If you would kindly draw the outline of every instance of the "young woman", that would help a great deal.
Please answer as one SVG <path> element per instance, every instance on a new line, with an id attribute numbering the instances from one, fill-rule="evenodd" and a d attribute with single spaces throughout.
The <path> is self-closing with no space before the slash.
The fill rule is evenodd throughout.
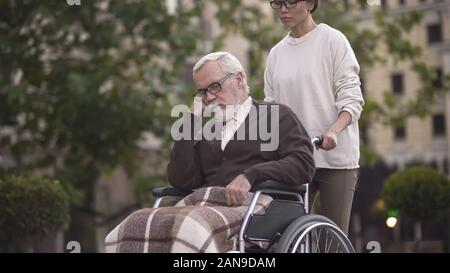
<path id="1" fill-rule="evenodd" d="M 269 3 L 284 25 L 290 29 L 289 33 L 277 44 L 271 49 L 267 62 L 265 72 L 265 85 L 264 90 L 267 101 L 274 101 L 288 105 L 296 114 L 303 124 L 311 137 L 320 136 L 324 139 L 319 149 L 314 155 L 316 171 L 310 190 L 312 199 L 320 191 L 321 213 L 335 222 L 347 234 L 354 192 L 358 179 L 359 157 L 359 139 L 358 122 L 364 102 L 360 88 L 359 71 L 359 65 L 352 49 L 346 37 L 339 31 L 325 24 L 316 24 L 312 15 L 319 5 L 319 0 L 290 0 L 282 1 L 276 0 Z"/>

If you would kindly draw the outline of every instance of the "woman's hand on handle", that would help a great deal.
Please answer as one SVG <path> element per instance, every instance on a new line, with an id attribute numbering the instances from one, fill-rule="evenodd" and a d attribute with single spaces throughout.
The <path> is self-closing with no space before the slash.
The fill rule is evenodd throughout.
<path id="1" fill-rule="evenodd" d="M 323 142 L 322 140 L 322 145 L 319 147 L 327 151 L 329 151 L 334 149 L 337 145 L 337 132 L 331 130 L 327 130 L 322 136 Z"/>
<path id="2" fill-rule="evenodd" d="M 338 144 L 337 139 L 338 134 L 343 130 L 349 125 L 351 124 L 351 115 L 350 113 L 346 111 L 342 111 L 339 115 L 337 119 L 327 130 L 322 136 L 323 141 L 321 146 L 319 147 L 327 151 L 328 151 L 332 150 L 337 147 Z"/>

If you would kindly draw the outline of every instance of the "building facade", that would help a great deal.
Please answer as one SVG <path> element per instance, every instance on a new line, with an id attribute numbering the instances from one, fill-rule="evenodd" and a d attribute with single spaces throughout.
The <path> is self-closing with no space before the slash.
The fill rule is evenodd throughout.
<path id="1" fill-rule="evenodd" d="M 373 124 L 368 130 L 367 137 L 368 143 L 387 164 L 401 169 L 410 164 L 421 164 L 430 165 L 449 175 L 450 141 L 450 94 L 449 90 L 444 90 L 443 81 L 444 75 L 450 74 L 450 1 L 415 0 L 407 1 L 384 1 L 390 15 L 395 16 L 415 10 L 424 11 L 424 17 L 421 23 L 412 30 L 409 36 L 409 40 L 423 49 L 423 56 L 428 64 L 434 69 L 438 79 L 433 83 L 437 96 L 436 104 L 432 106 L 432 114 L 423 118 L 409 118 L 404 126 L 395 128 L 391 126 L 380 124 Z M 383 98 L 384 92 L 392 92 L 395 96 L 405 100 L 414 99 L 421 84 L 416 74 L 412 71 L 409 63 L 397 63 L 390 60 L 386 63 L 377 65 L 372 68 L 365 69 L 363 75 L 365 96 L 381 102 Z M 371 25 L 373 20 L 370 9 L 359 11 L 365 14 L 362 25 Z"/>

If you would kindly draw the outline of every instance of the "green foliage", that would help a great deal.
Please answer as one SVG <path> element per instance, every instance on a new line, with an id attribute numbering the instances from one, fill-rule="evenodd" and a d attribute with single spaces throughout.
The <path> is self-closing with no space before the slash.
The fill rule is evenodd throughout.
<path id="1" fill-rule="evenodd" d="M 196 51 L 199 32 L 190 23 L 191 18 L 199 15 L 198 5 L 169 14 L 164 1 L 84 1 L 81 6 L 68 6 L 65 1 L 0 1 L 0 8 L 0 70 L 0 125 L 13 133 L 0 135 L 1 150 L 13 156 L 18 168 L 10 172 L 27 173 L 37 169 L 48 168 L 54 172 L 54 176 L 71 185 L 77 196 L 75 203 L 83 202 L 83 196 L 89 196 L 94 181 L 103 173 L 108 173 L 119 164 L 124 165 L 131 174 L 138 168 L 140 160 L 136 143 L 145 131 L 151 131 L 159 137 L 168 138 L 170 131 L 168 110 L 173 101 L 169 101 L 169 96 L 179 90 L 184 91 L 187 85 L 178 79 L 185 68 L 186 59 Z"/>
<path id="2" fill-rule="evenodd" d="M 360 147 L 361 160 L 360 164 L 362 165 L 369 166 L 373 166 L 378 162 L 379 158 L 379 157 L 376 152 L 372 149 L 365 145 L 363 145 L 361 146 Z"/>
<path id="3" fill-rule="evenodd" d="M 14 248 L 26 241 L 31 241 L 54 231 L 60 230 L 64 225 L 68 224 L 69 218 L 69 198 L 59 181 L 46 179 L 34 176 L 32 177 L 21 177 L 13 176 L 0 180 L 0 221 L 0 246 L 7 248 Z"/>
<path id="4" fill-rule="evenodd" d="M 400 210 L 400 214 L 411 218 L 420 222 L 432 221 L 437 219 L 450 208 L 450 180 L 444 175 L 430 168 L 420 167 L 413 167 L 394 174 L 388 178 L 383 187 L 382 194 L 382 198 L 388 208 Z"/>

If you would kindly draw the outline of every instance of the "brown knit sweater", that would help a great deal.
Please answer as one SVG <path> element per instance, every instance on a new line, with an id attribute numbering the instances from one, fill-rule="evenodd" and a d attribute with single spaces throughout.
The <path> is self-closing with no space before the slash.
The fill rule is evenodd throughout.
<path id="1" fill-rule="evenodd" d="M 315 168 L 313 157 L 313 149 L 308 134 L 296 116 L 286 105 L 253 101 L 256 111 L 256 115 L 249 114 L 238 130 L 245 130 L 245 140 L 236 140 L 236 133 L 226 146 L 224 151 L 221 150 L 221 140 L 180 140 L 175 142 L 171 152 L 170 159 L 167 169 L 168 180 L 173 187 L 183 190 L 190 190 L 202 187 L 217 186 L 225 187 L 240 174 L 244 174 L 252 185 L 267 180 L 274 180 L 291 185 L 296 185 L 310 182 L 314 174 Z M 262 141 L 259 132 L 256 140 L 248 134 L 249 123 L 267 120 L 267 125 L 270 129 L 270 118 L 275 105 L 279 105 L 279 142 L 278 149 L 271 151 L 261 151 L 261 143 L 267 143 L 271 141 Z M 262 105 L 268 107 L 269 111 L 260 111 Z M 192 120 L 198 118 L 190 114 L 188 118 Z M 254 119 L 255 115 L 258 120 Z"/>

